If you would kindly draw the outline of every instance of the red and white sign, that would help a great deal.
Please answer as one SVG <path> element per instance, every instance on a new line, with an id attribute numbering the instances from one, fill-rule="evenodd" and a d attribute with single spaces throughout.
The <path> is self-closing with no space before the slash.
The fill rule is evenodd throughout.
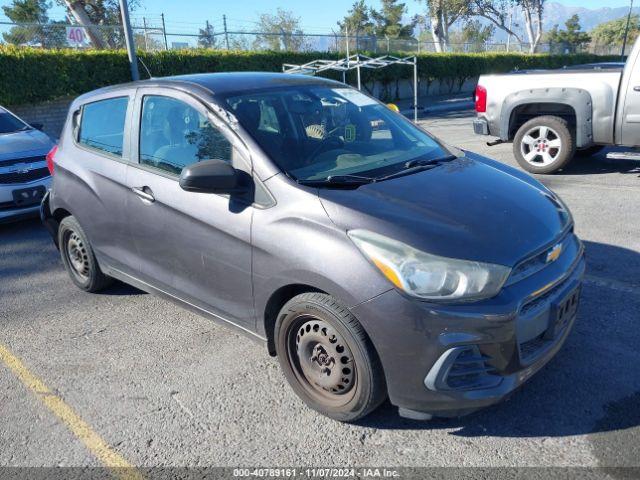
<path id="1" fill-rule="evenodd" d="M 72 47 L 83 47 L 89 45 L 89 40 L 84 28 L 83 27 L 69 26 L 66 29 L 66 35 L 67 43 Z"/>

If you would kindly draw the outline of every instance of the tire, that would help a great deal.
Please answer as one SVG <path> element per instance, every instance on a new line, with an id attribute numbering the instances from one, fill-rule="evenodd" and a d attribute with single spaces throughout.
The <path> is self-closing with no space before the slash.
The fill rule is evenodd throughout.
<path id="1" fill-rule="evenodd" d="M 550 174 L 562 169 L 569 163 L 574 156 L 576 151 L 575 139 L 566 120 L 553 116 L 539 116 L 523 124 L 516 134 L 513 145 L 514 155 L 519 165 L 528 172 L 536 174 Z"/>
<path id="2" fill-rule="evenodd" d="M 576 155 L 582 157 L 589 157 L 597 154 L 605 148 L 605 146 L 601 145 L 593 145 L 591 146 L 586 148 L 580 149 L 577 150 Z"/>
<path id="3" fill-rule="evenodd" d="M 98 292 L 111 284 L 113 280 L 102 272 L 99 266 L 87 237 L 83 230 L 77 221 L 74 216 L 68 216 L 61 221 L 58 232 L 58 243 L 63 264 L 74 284 L 79 288 L 88 292 Z"/>
<path id="4" fill-rule="evenodd" d="M 332 419 L 344 422 L 353 422 L 366 416 L 378 407 L 387 397 L 383 370 L 376 351 L 358 320 L 332 297 L 322 293 L 304 293 L 293 298 L 281 309 L 275 327 L 276 352 L 285 377 L 297 395 L 311 408 Z"/>

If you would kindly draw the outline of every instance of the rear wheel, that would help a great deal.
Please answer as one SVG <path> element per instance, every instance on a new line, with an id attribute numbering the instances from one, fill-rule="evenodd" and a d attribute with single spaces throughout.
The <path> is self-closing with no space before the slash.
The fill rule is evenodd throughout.
<path id="1" fill-rule="evenodd" d="M 104 274 L 100 269 L 90 244 L 86 235 L 74 216 L 68 216 L 61 221 L 58 233 L 58 243 L 63 263 L 73 283 L 81 289 L 90 292 L 96 292 L 103 289 L 112 283 L 112 279 Z"/>
<path id="2" fill-rule="evenodd" d="M 566 120 L 552 116 L 539 116 L 523 124 L 516 134 L 513 146 L 515 157 L 520 166 L 529 172 L 539 174 L 548 174 L 553 173 L 565 167 L 572 159 L 576 151 L 575 139 Z"/>
<path id="3" fill-rule="evenodd" d="M 376 352 L 362 327 L 354 316 L 331 296 L 320 293 L 305 293 L 295 297 L 282 308 L 275 328 L 276 348 L 280 364 L 289 383 L 298 396 L 311 408 L 333 419 L 346 422 L 358 420 L 373 411 L 386 397 L 386 390 L 382 368 Z"/>

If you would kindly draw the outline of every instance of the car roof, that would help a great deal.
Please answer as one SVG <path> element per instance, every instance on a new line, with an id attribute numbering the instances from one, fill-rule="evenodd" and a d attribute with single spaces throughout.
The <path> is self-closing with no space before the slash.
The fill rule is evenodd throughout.
<path id="1" fill-rule="evenodd" d="M 194 91 L 192 93 L 207 93 L 213 97 L 224 96 L 234 93 L 289 86 L 322 85 L 334 87 L 345 85 L 339 82 L 319 77 L 303 75 L 266 72 L 227 72 L 223 73 L 202 73 L 154 78 L 110 86 L 98 89 L 78 97 L 79 101 L 85 101 L 96 95 L 132 88 L 146 86 L 177 88 Z"/>

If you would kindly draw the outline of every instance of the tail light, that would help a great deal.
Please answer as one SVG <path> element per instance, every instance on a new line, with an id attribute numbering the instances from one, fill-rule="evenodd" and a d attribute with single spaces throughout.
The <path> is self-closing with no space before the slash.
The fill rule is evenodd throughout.
<path id="1" fill-rule="evenodd" d="M 485 113 L 487 108 L 487 89 L 481 85 L 477 85 L 475 92 L 475 109 L 477 113 Z"/>
<path id="2" fill-rule="evenodd" d="M 49 171 L 52 176 L 54 173 L 54 158 L 56 154 L 58 149 L 58 145 L 54 145 L 52 149 L 47 153 L 46 158 L 46 164 Z"/>

